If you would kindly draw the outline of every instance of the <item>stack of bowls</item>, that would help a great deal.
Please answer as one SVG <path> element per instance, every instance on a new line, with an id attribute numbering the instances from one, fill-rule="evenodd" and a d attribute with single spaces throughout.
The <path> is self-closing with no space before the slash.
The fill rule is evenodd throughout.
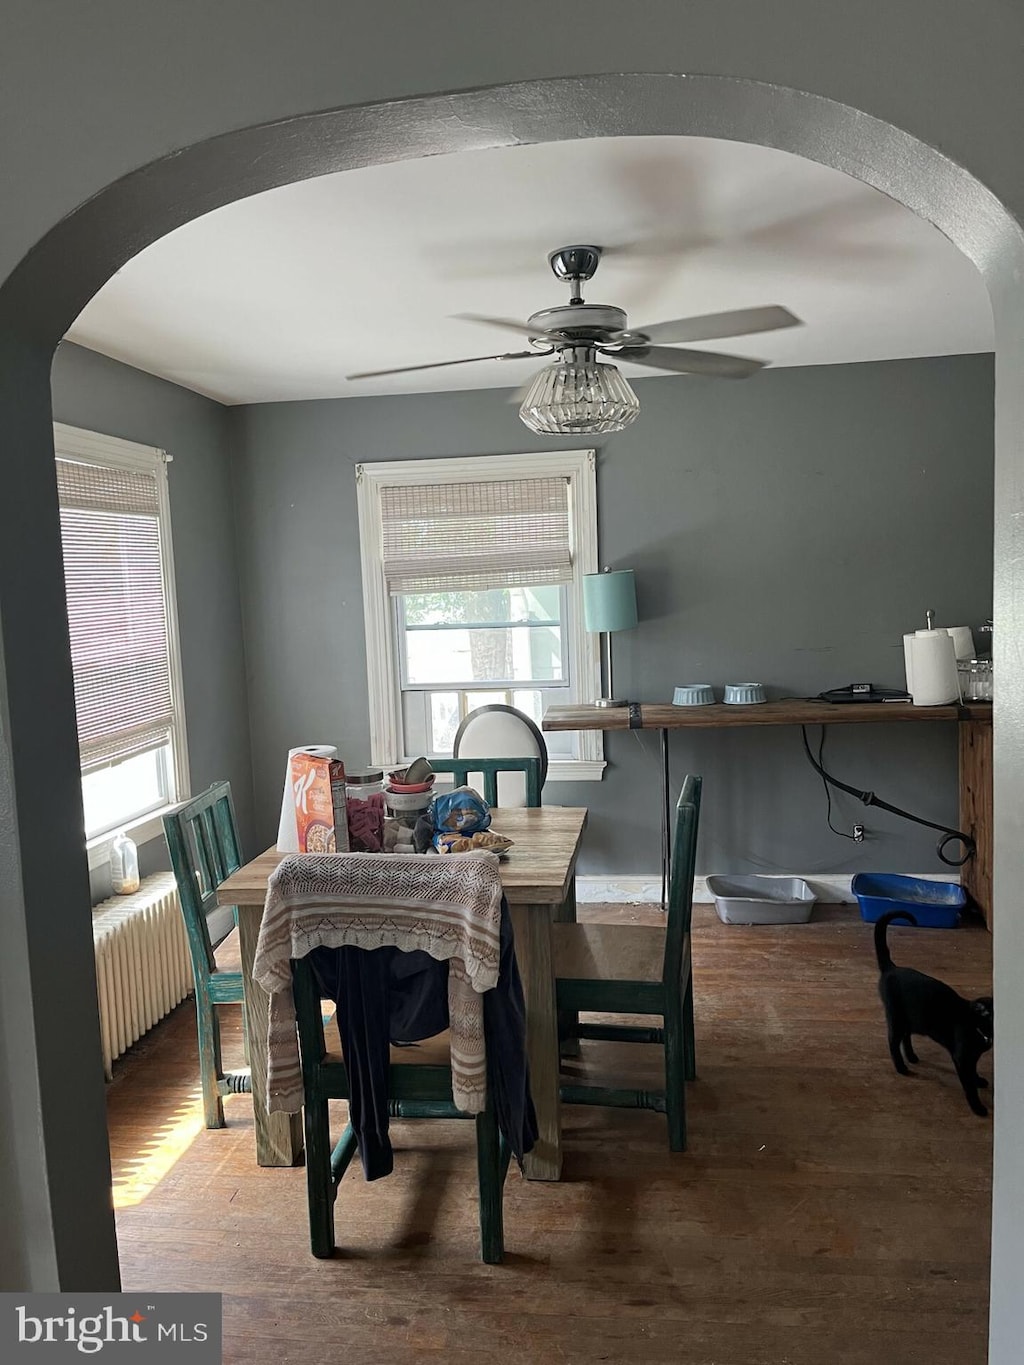
<path id="1" fill-rule="evenodd" d="M 389 815 L 407 828 L 413 828 L 421 814 L 429 807 L 432 799 L 435 776 L 426 759 L 416 759 L 407 769 L 397 770 L 388 774 L 388 781 L 385 788 L 385 801 Z"/>

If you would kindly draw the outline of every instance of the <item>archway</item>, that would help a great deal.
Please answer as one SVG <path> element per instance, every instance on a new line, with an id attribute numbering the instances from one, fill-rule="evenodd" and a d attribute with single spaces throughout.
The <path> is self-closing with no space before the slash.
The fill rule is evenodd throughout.
<path id="1" fill-rule="evenodd" d="M 0 979 L 8 1024 L 22 1011 L 34 1018 L 33 1048 L 8 1063 L 16 1109 L 10 1130 L 32 1191 L 21 1202 L 46 1199 L 53 1248 L 40 1248 L 41 1283 L 109 1287 L 111 1263 L 96 1247 L 111 1230 L 106 1200 L 102 1081 L 94 1058 L 91 945 L 79 918 L 86 869 L 72 831 L 79 817 L 78 773 L 53 477 L 48 384 L 52 350 L 83 305 L 124 261 L 176 226 L 235 199 L 295 180 L 384 161 L 527 142 L 624 135 L 690 134 L 777 147 L 854 175 L 935 224 L 978 266 L 990 289 L 997 330 L 996 487 L 996 645 L 1000 692 L 996 736 L 996 888 L 1020 884 L 1023 860 L 1016 809 L 1024 809 L 1024 676 L 1015 677 L 1011 640 L 1024 621 L 1024 594 L 1016 591 L 1024 558 L 1024 473 L 1020 437 L 1024 397 L 1010 379 L 1024 360 L 1024 238 L 1008 211 L 968 172 L 902 131 L 828 99 L 774 86 L 718 77 L 646 74 L 550 80 L 325 112 L 223 135 L 153 163 L 111 185 L 50 231 L 0 289 L 0 405 L 9 447 L 20 452 L 18 474 L 0 511 L 0 606 L 5 664 L 7 745 L 0 755 L 0 866 L 6 891 Z M 1013 1165 L 1011 1133 L 1024 1117 L 1024 1007 L 1015 1010 L 1009 975 L 1024 956 L 1024 927 L 1000 906 L 996 914 L 1000 1079 L 996 1180 L 1005 1187 L 996 1203 L 994 1299 L 1010 1297 L 1012 1219 L 1024 1191 L 1024 1172 Z M 77 1114 L 79 1138 L 73 1171 L 60 1153 L 66 1111 Z M 33 591 L 24 592 L 25 565 L 34 566 Z M 57 1018 L 45 1005 L 54 998 L 63 1002 Z M 63 954 L 51 952 L 55 936 L 67 946 Z M 31 1184 L 34 1162 L 43 1186 Z"/>

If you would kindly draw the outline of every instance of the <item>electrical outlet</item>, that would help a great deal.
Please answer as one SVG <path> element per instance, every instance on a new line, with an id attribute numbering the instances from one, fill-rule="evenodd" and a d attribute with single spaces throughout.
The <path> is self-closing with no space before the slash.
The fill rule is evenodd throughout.
<path id="1" fill-rule="evenodd" d="M 864 841 L 865 835 L 865 828 L 863 824 L 858 823 L 853 825 L 853 837 L 854 841 L 860 843 Z"/>

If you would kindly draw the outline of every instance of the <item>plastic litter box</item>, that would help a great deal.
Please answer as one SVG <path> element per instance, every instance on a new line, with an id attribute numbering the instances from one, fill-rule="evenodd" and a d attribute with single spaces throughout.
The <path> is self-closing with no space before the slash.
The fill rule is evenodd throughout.
<path id="1" fill-rule="evenodd" d="M 810 920 L 817 896 L 803 879 L 752 874 L 737 876 L 708 876 L 707 885 L 714 898 L 718 917 L 726 924 L 778 924 L 805 923 Z"/>
<path id="2" fill-rule="evenodd" d="M 851 889 L 858 901 L 862 918 L 871 924 L 890 911 L 906 910 L 913 914 L 919 927 L 953 928 L 957 926 L 961 912 L 966 904 L 966 895 L 962 887 L 953 883 L 934 881 L 897 874 L 859 873 L 852 878 Z"/>

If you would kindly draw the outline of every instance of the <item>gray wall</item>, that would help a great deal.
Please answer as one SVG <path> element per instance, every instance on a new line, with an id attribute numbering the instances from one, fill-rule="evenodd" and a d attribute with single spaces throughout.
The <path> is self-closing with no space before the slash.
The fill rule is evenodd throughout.
<path id="1" fill-rule="evenodd" d="M 199 792 L 215 780 L 230 779 L 244 849 L 253 847 L 252 784 L 229 442 L 232 435 L 229 411 L 217 403 L 131 367 L 66 342 L 59 346 L 52 373 L 54 420 L 165 449 L 174 457 L 168 472 L 186 720 L 192 791 Z M 162 837 L 139 848 L 144 873 L 169 866 Z M 110 894 L 107 870 L 98 868 L 91 878 L 94 900 Z"/>
<path id="2" fill-rule="evenodd" d="M 856 680 L 903 686 L 902 632 L 921 626 L 929 606 L 941 622 L 978 624 L 991 613 L 993 401 L 990 355 L 769 371 L 739 385 L 691 378 L 654 378 L 637 383 L 642 415 L 629 430 L 599 442 L 598 483 L 601 563 L 636 569 L 641 625 L 615 638 L 616 690 L 637 700 L 670 700 L 676 682 L 764 680 L 773 696 L 806 695 Z M 381 460 L 497 453 L 586 443 L 530 436 L 501 390 L 265 405 L 237 409 L 239 546 L 248 662 L 257 830 L 264 842 L 273 836 L 284 753 L 298 741 L 335 742 L 355 764 L 369 759 L 364 638 L 354 464 Z M 940 871 L 931 834 L 840 795 L 835 823 L 866 822 L 870 837 L 861 849 L 827 830 L 822 785 L 804 758 L 798 729 L 785 728 L 672 736 L 674 779 L 690 768 L 706 775 L 701 871 Z M 546 800 L 591 808 L 581 871 L 654 875 L 658 867 L 659 758 L 657 733 L 608 735 L 603 783 L 550 784 Z M 954 725 L 889 726 L 832 730 L 826 752 L 838 776 L 939 822 L 956 818 L 956 741 Z"/>

